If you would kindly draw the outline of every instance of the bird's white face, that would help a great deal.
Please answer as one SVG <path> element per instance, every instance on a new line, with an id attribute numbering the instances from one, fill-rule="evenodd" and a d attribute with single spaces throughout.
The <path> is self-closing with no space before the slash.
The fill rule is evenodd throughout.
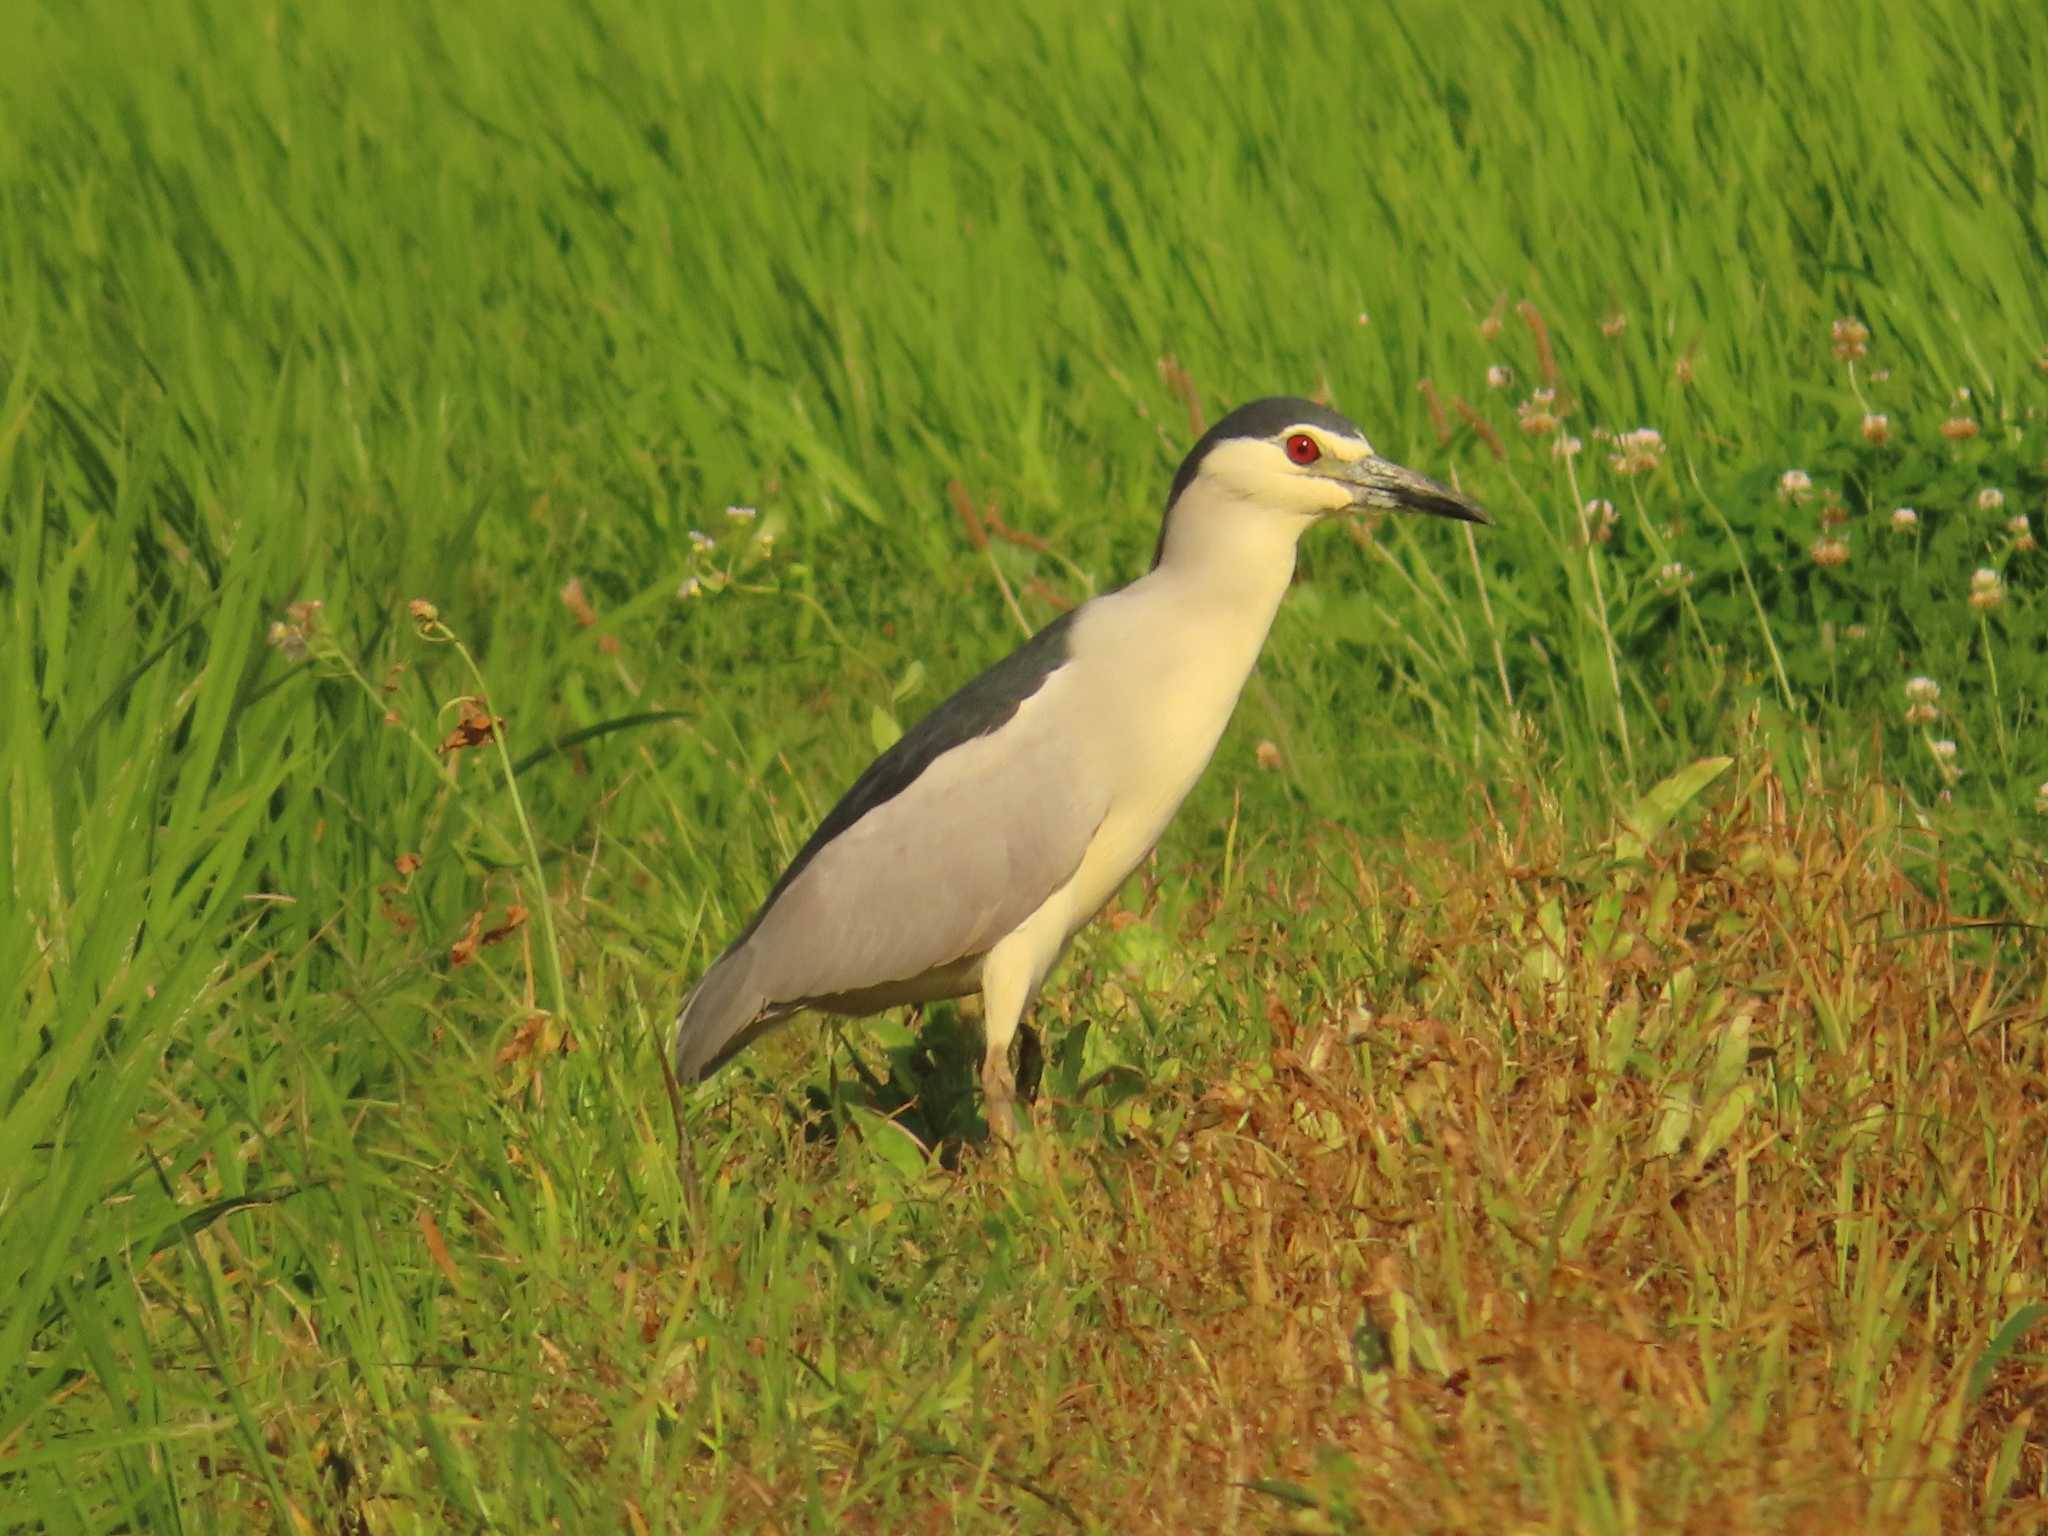
<path id="1" fill-rule="evenodd" d="M 1205 487 L 1254 504 L 1262 510 L 1314 521 L 1352 508 L 1354 487 L 1343 471 L 1373 458 L 1372 445 L 1361 436 L 1341 434 L 1319 425 L 1300 422 L 1264 438 L 1238 438 L 1216 445 L 1203 460 L 1197 480 Z"/>
<path id="2" fill-rule="evenodd" d="M 1364 436 L 1340 432 L 1318 423 L 1301 422 L 1264 437 L 1231 439 L 1214 447 L 1202 461 L 1196 481 L 1205 489 L 1256 505 L 1259 509 L 1310 524 L 1336 514 L 1373 509 L 1421 511 L 1473 521 L 1483 520 L 1470 501 L 1432 479 L 1379 457 Z"/>
<path id="3" fill-rule="evenodd" d="M 1380 457 L 1356 425 L 1308 400 L 1278 397 L 1244 405 L 1215 424 L 1191 450 L 1174 479 L 1154 566 L 1171 563 L 1186 568 L 1257 564 L 1263 569 L 1291 571 L 1295 543 L 1308 529 L 1331 516 L 1368 510 L 1410 510 L 1483 523 L 1485 516 L 1469 499 L 1432 479 Z"/>

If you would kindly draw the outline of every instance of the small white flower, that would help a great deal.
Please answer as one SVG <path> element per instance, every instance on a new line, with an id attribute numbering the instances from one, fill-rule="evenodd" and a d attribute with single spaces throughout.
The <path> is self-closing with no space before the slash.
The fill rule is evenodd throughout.
<path id="1" fill-rule="evenodd" d="M 1996 487 L 1986 487 L 1977 492 L 1976 503 L 1978 510 L 1986 512 L 1995 512 L 2003 508 L 2005 500 L 2002 490 Z"/>
<path id="2" fill-rule="evenodd" d="M 1694 578 L 1693 574 L 1682 562 L 1672 561 L 1660 566 L 1659 579 L 1662 584 L 1668 587 L 1677 587 L 1691 584 Z"/>
<path id="3" fill-rule="evenodd" d="M 1888 416 L 1883 413 L 1866 413 L 1862 419 L 1861 433 L 1864 438 L 1874 444 L 1882 445 L 1888 440 L 1890 433 Z"/>
<path id="4" fill-rule="evenodd" d="M 1929 742 L 1930 751 L 1942 762 L 1951 762 L 1957 755 L 1958 749 L 1955 741 L 1948 739 L 1937 739 Z"/>
<path id="5" fill-rule="evenodd" d="M 1955 400 L 1960 403 L 1969 401 L 1973 394 L 1968 386 L 1959 386 L 1955 391 Z"/>
<path id="6" fill-rule="evenodd" d="M 1904 685 L 1904 692 L 1907 699 L 1912 702 L 1932 704 L 1939 698 L 1941 691 L 1940 685 L 1933 678 L 1923 675 L 1919 675 L 1908 679 Z"/>
<path id="7" fill-rule="evenodd" d="M 1504 364 L 1496 363 L 1488 367 L 1486 375 L 1488 387 L 1496 390 L 1505 389 L 1512 384 L 1514 377 L 1512 368 Z"/>
<path id="8" fill-rule="evenodd" d="M 1805 471 L 1798 469 L 1789 469 L 1782 474 L 1779 483 L 1779 494 L 1781 498 L 1796 502 L 1803 501 L 1810 492 L 1812 487 L 1810 476 Z"/>
<path id="9" fill-rule="evenodd" d="M 697 529 L 690 529 L 687 536 L 694 551 L 701 553 L 711 551 L 715 546 L 715 542 L 707 533 Z"/>
<path id="10" fill-rule="evenodd" d="M 1555 389 L 1551 387 L 1543 387 L 1534 391 L 1532 397 L 1537 404 L 1547 406 L 1555 400 Z"/>
<path id="11" fill-rule="evenodd" d="M 758 516 L 757 509 L 747 506 L 734 505 L 725 508 L 725 517 L 737 521 L 752 521 Z"/>
<path id="12" fill-rule="evenodd" d="M 1561 436 L 1554 441 L 1553 448 L 1554 456 L 1566 458 L 1576 456 L 1582 451 L 1583 444 L 1577 436 Z"/>
<path id="13" fill-rule="evenodd" d="M 2035 809 L 2039 814 L 2048 815 L 2048 782 L 2043 782 L 2036 791 Z"/>
<path id="14" fill-rule="evenodd" d="M 697 576 L 690 576 L 683 581 L 677 589 L 676 594 L 678 598 L 686 601 L 699 597 L 703 590 L 703 584 Z"/>
<path id="15" fill-rule="evenodd" d="M 1996 570 L 1981 568 L 1973 573 L 1969 598 L 1970 605 L 1982 611 L 1998 607 L 2004 600 L 2004 588 L 2001 576 Z"/>
<path id="16" fill-rule="evenodd" d="M 1890 526 L 1894 531 L 1903 532 L 1913 531 L 1918 526 L 1919 516 L 1914 508 L 1901 506 L 1890 514 Z"/>
<path id="17" fill-rule="evenodd" d="M 1617 451 L 1609 456 L 1610 467 L 1618 474 L 1629 475 L 1653 470 L 1660 466 L 1664 445 L 1661 433 L 1652 428 L 1644 427 L 1619 433 L 1612 440 Z"/>

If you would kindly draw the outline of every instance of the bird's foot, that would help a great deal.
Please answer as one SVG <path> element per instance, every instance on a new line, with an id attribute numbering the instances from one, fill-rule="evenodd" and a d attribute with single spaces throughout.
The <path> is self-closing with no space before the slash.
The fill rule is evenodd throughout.
<path id="1" fill-rule="evenodd" d="M 982 1075 L 985 1114 L 991 1139 L 1014 1151 L 1018 1142 L 1017 1085 L 1005 1052 L 985 1060 Z"/>

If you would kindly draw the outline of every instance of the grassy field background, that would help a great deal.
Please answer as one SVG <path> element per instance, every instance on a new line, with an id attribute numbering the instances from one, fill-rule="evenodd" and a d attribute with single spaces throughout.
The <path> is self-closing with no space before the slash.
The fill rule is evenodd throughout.
<path id="1" fill-rule="evenodd" d="M 1879 4 L 1230 6 L 509 7 L 26 4 L 0 62 L 0 959 L 21 1013 L 0 1036 L 0 1530 L 2024 1531 L 2048 1519 L 2048 968 L 2048 647 L 2044 647 L 2048 202 L 2039 160 L 2048 30 L 2022 0 Z M 673 1006 L 873 748 L 1061 607 L 1142 570 L 1170 471 L 1203 420 L 1277 391 L 1323 394 L 1396 458 L 1465 485 L 1497 523 L 1320 532 L 1219 758 L 1157 854 L 1047 987 L 1041 1135 L 1014 1165 L 979 1139 L 972 1012 L 784 1031 L 674 1112 L 659 1065 Z"/>

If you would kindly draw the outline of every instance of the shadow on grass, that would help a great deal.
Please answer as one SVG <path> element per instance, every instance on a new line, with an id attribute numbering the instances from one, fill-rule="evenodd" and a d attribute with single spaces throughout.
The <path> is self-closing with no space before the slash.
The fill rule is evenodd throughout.
<path id="1" fill-rule="evenodd" d="M 956 1169 L 966 1149 L 985 1150 L 991 1143 L 980 1084 L 983 1031 L 953 1004 L 940 1004 L 912 1017 L 910 1043 L 884 1048 L 886 1075 L 877 1075 L 849 1045 L 840 1058 L 852 1068 L 850 1076 L 835 1070 L 825 1082 L 804 1089 L 805 1140 L 813 1144 L 834 1144 L 850 1130 L 859 1133 L 858 1110 L 889 1119 L 928 1149 L 944 1168 Z M 1087 1040 L 1092 1024 L 1085 1020 L 1061 1032 L 1049 1059 L 1039 1032 L 1027 1023 L 1020 1027 L 1014 1057 L 1019 1101 L 1063 1136 L 1113 1144 L 1123 1141 L 1114 1121 L 1114 1110 L 1142 1092 L 1147 1079 L 1129 1066 L 1087 1073 Z"/>
<path id="2" fill-rule="evenodd" d="M 805 1088 L 806 1141 L 832 1144 L 858 1124 L 852 1111 L 859 1108 L 891 1120 L 929 1149 L 949 1169 L 957 1167 L 963 1149 L 991 1142 L 979 1088 L 983 1038 L 979 1024 L 963 1018 L 957 1005 L 946 1003 L 913 1012 L 910 1021 L 913 1038 L 907 1045 L 885 1048 L 886 1076 L 877 1076 L 850 1046 L 834 1058 L 835 1069 L 826 1082 Z M 1028 1024 L 1021 1027 L 1015 1053 L 1019 1100 L 1028 1105 L 1036 1102 L 1044 1076 L 1044 1057 L 1038 1033 Z M 852 1076 L 844 1076 L 835 1068 L 841 1059 L 852 1067 Z"/>

